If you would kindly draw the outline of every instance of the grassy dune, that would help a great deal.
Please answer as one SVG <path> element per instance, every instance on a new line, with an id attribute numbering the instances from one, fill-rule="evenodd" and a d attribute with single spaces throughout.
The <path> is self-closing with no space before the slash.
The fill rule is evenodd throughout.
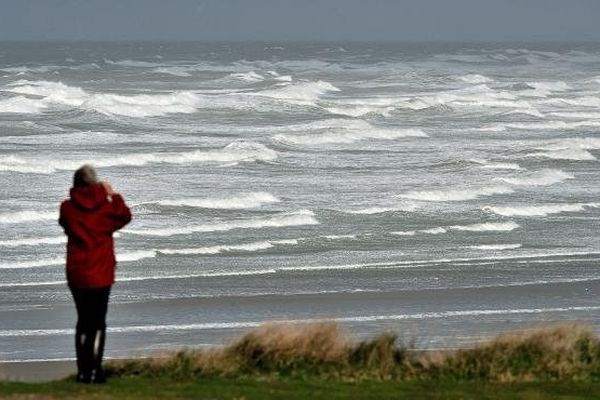
<path id="1" fill-rule="evenodd" d="M 391 334 L 382 334 L 370 340 L 356 342 L 350 339 L 338 325 L 325 322 L 299 325 L 268 324 L 249 332 L 227 346 L 200 350 L 193 349 L 162 355 L 153 359 L 109 362 L 107 368 L 111 378 L 109 384 L 102 386 L 77 385 L 70 380 L 42 384 L 0 383 L 0 396 L 17 399 L 54 398 L 143 399 L 160 398 L 232 399 L 391 399 L 600 399 L 600 340 L 590 328 L 580 325 L 569 325 L 505 334 L 466 350 L 425 352 L 409 350 Z"/>
<path id="2" fill-rule="evenodd" d="M 569 325 L 505 334 L 469 349 L 428 352 L 412 351 L 397 341 L 396 335 L 384 333 L 368 341 L 353 342 L 335 323 L 315 323 L 299 325 L 268 324 L 251 331 L 226 347 L 206 350 L 185 350 L 161 358 L 111 363 L 108 368 L 113 376 L 167 376 L 177 379 L 188 379 L 211 376 L 267 375 L 288 376 L 317 376 L 352 381 L 369 379 L 402 381 L 417 380 L 465 381 L 476 380 L 495 382 L 521 382 L 557 380 L 590 381 L 600 378 L 600 340 L 590 328 L 580 325 Z"/>

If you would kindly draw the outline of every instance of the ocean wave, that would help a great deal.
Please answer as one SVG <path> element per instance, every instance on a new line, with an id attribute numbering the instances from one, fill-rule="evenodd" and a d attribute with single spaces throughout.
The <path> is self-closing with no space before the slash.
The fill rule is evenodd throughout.
<path id="1" fill-rule="evenodd" d="M 210 232 L 227 231 L 237 229 L 256 229 L 274 227 L 285 227 L 307 225 L 316 225 L 320 223 L 315 219 L 313 211 L 308 210 L 300 210 L 302 211 L 281 213 L 277 215 L 267 218 L 260 218 L 232 221 L 216 222 L 216 223 L 182 227 L 135 230 L 127 229 L 122 232 L 135 235 L 165 237 L 177 235 L 183 235 L 201 232 Z"/>
<path id="2" fill-rule="evenodd" d="M 513 193 L 514 190 L 506 186 L 489 186 L 487 187 L 481 187 L 466 189 L 453 189 L 429 191 L 412 191 L 399 195 L 399 197 L 414 200 L 436 202 L 447 202 L 473 200 L 486 196 L 491 196 L 499 194 L 506 194 Z"/>
<path id="3" fill-rule="evenodd" d="M 10 84 L 4 87 L 3 91 L 40 97 L 36 99 L 28 99 L 29 101 L 23 109 L 35 113 L 54 104 L 90 110 L 106 115 L 117 115 L 133 117 L 140 117 L 159 116 L 174 113 L 192 113 L 208 101 L 203 96 L 187 91 L 183 91 L 158 94 L 123 95 L 107 93 L 89 93 L 81 88 L 66 85 L 61 82 L 43 81 L 31 81 L 21 80 Z"/>
<path id="4" fill-rule="evenodd" d="M 596 160 L 596 157 L 588 151 L 586 150 L 574 148 L 567 148 L 565 149 L 561 149 L 545 151 L 534 152 L 529 154 L 530 157 L 537 157 L 548 158 L 558 160 L 588 161 Z"/>
<path id="5" fill-rule="evenodd" d="M 474 84 L 489 83 L 494 81 L 490 78 L 479 74 L 467 74 L 465 75 L 460 75 L 455 78 L 459 80 L 468 83 Z"/>
<path id="6" fill-rule="evenodd" d="M 570 204 L 550 204 L 530 206 L 487 206 L 483 208 L 483 210 L 492 212 L 496 214 L 509 217 L 512 216 L 521 216 L 525 217 L 530 216 L 545 216 L 553 214 L 558 214 L 566 212 L 580 212 L 584 211 L 588 208 L 596 208 L 600 207 L 600 203 L 572 203 Z"/>
<path id="7" fill-rule="evenodd" d="M 542 157 L 554 159 L 577 160 L 585 161 L 596 160 L 596 157 L 587 150 L 600 150 L 600 138 L 582 137 L 578 138 L 568 138 L 551 140 L 542 142 L 542 144 L 537 146 L 537 149 L 541 151 L 528 154 L 532 157 Z"/>
<path id="8" fill-rule="evenodd" d="M 0 213 L 0 224 L 15 224 L 51 220 L 58 220 L 58 211 L 17 211 L 15 212 L 10 212 Z"/>
<path id="9" fill-rule="evenodd" d="M 490 222 L 480 223 L 468 225 L 459 225 L 449 226 L 448 229 L 452 230 L 474 232 L 492 232 L 496 231 L 500 232 L 507 231 L 511 231 L 520 227 L 517 223 L 511 221 L 507 222 Z"/>
<path id="10" fill-rule="evenodd" d="M 17 261 L 0 263 L 0 269 L 23 269 L 64 265 L 65 263 L 65 256 L 59 257 L 42 259 L 21 261 Z M 138 250 L 140 251 L 121 252 L 117 252 L 116 256 L 117 262 L 132 262 L 144 259 L 156 257 L 156 251 L 152 250 Z"/>
<path id="11" fill-rule="evenodd" d="M 362 315 L 342 317 L 332 317 L 327 320 L 342 323 L 375 322 L 382 321 L 415 320 L 438 319 L 464 317 L 533 314 L 537 314 L 600 311 L 600 306 L 572 306 L 570 307 L 524 308 L 508 309 L 485 309 L 463 310 L 452 310 L 432 312 L 425 312 L 402 314 L 390 314 Z M 112 334 L 123 333 L 168 332 L 204 330 L 244 329 L 257 327 L 268 322 L 274 322 L 292 324 L 305 323 L 319 321 L 319 318 L 309 319 L 274 320 L 219 322 L 208 322 L 184 324 L 162 324 L 108 327 L 107 332 Z M 69 335 L 74 334 L 74 329 L 65 329 L 24 329 L 0 330 L 0 337 L 22 337 Z"/>
<path id="12" fill-rule="evenodd" d="M 600 121 L 593 121 L 581 121 L 573 122 L 557 121 L 535 122 L 513 123 L 502 123 L 476 128 L 480 131 L 499 132 L 504 132 L 508 130 L 570 130 L 579 129 L 585 127 L 600 127 Z"/>
<path id="13" fill-rule="evenodd" d="M 61 244 L 66 243 L 66 236 L 60 236 L 58 237 L 51 237 L 29 238 L 20 239 L 4 240 L 0 241 L 0 247 L 12 247 L 31 246 L 35 246 L 49 244 Z"/>
<path id="14" fill-rule="evenodd" d="M 492 244 L 488 245 L 481 245 L 465 246 L 465 248 L 480 250 L 490 250 L 494 251 L 499 250 L 511 250 L 520 248 L 523 246 L 520 244 Z"/>
<path id="15" fill-rule="evenodd" d="M 365 215 L 381 214 L 382 213 L 403 211 L 408 212 L 416 210 L 418 207 L 418 205 L 411 203 L 406 203 L 408 204 L 403 204 L 391 206 L 378 206 L 370 207 L 359 209 L 355 209 L 343 210 L 344 213 L 352 214 Z"/>
<path id="16" fill-rule="evenodd" d="M 412 97 L 406 100 L 402 106 L 410 109 L 419 110 L 441 105 L 448 105 L 454 107 L 463 107 L 470 108 L 474 107 L 493 108 L 530 109 L 534 107 L 528 102 L 518 98 L 513 94 L 503 91 L 493 89 L 484 84 L 480 84 L 475 86 L 450 91 L 442 92 L 432 95 Z"/>
<path id="17" fill-rule="evenodd" d="M 502 232 L 511 231 L 520 227 L 519 225 L 511 221 L 507 222 L 489 222 L 466 225 L 457 225 L 431 228 L 418 230 L 404 231 L 393 231 L 389 233 L 396 236 L 414 236 L 417 234 L 428 234 L 435 235 L 447 233 L 450 231 L 477 232 Z"/>
<path id="18" fill-rule="evenodd" d="M 159 253 L 169 255 L 206 255 L 217 254 L 227 252 L 245 251 L 250 252 L 269 249 L 279 245 L 293 245 L 298 244 L 298 240 L 294 239 L 282 240 L 262 241 L 250 243 L 233 245 L 222 245 L 194 248 L 172 249 L 162 249 L 158 250 Z"/>
<path id="19" fill-rule="evenodd" d="M 527 84 L 537 90 L 544 92 L 556 92 L 556 91 L 560 92 L 570 90 L 573 88 L 563 81 L 546 81 L 544 82 L 527 82 Z"/>
<path id="20" fill-rule="evenodd" d="M 301 81 L 294 83 L 287 84 L 283 83 L 280 88 L 272 89 L 268 89 L 256 92 L 244 93 L 246 95 L 266 97 L 285 101 L 306 102 L 312 105 L 314 101 L 319 99 L 323 95 L 330 92 L 338 92 L 341 90 L 329 82 L 318 80 L 320 81 Z"/>
<path id="21" fill-rule="evenodd" d="M 240 73 L 232 73 L 228 76 L 229 78 L 243 81 L 248 82 L 257 82 L 265 80 L 265 77 L 259 74 L 254 71 L 248 71 L 250 72 Z"/>
<path id="22" fill-rule="evenodd" d="M 171 66 L 167 67 L 160 67 L 153 69 L 153 72 L 159 74 L 164 74 L 171 75 L 179 77 L 188 77 L 192 76 L 190 73 L 190 69 L 189 67 L 179 66 Z"/>
<path id="23" fill-rule="evenodd" d="M 428 137 L 421 129 L 407 129 L 377 126 L 363 120 L 345 120 L 328 120 L 286 127 L 291 131 L 313 131 L 317 133 L 305 134 L 278 134 L 273 136 L 274 139 L 283 142 L 290 142 L 295 144 L 308 145 L 339 144 L 352 143 L 364 140 L 374 139 L 381 140 L 390 140 L 409 137 Z"/>
<path id="24" fill-rule="evenodd" d="M 549 186 L 570 179 L 574 179 L 574 176 L 561 170 L 551 169 L 545 169 L 540 171 L 526 174 L 514 177 L 508 177 L 496 178 L 499 180 L 512 185 L 523 186 Z"/>
<path id="25" fill-rule="evenodd" d="M 471 159 L 468 161 L 478 164 L 483 168 L 488 169 L 511 170 L 520 170 L 522 169 L 519 164 L 515 163 L 495 162 L 491 162 L 486 160 L 480 159 Z"/>
<path id="26" fill-rule="evenodd" d="M 98 168 L 125 166 L 141 166 L 160 163 L 171 164 L 216 163 L 231 163 L 265 161 L 274 161 L 278 156 L 277 152 L 259 143 L 242 141 L 236 141 L 220 149 L 208 150 L 198 150 L 186 152 L 174 153 L 132 153 L 111 157 L 92 159 L 69 160 L 35 159 L 26 159 L 14 155 L 0 157 L 0 171 L 8 171 L 26 173 L 38 173 L 47 174 L 62 170 L 74 170 L 83 164 L 92 164 Z"/>
<path id="27" fill-rule="evenodd" d="M 168 200 L 161 200 L 154 202 L 141 203 L 144 204 L 149 204 L 154 203 L 165 206 L 178 206 L 193 207 L 211 209 L 241 209 L 256 208 L 266 204 L 279 202 L 280 200 L 271 194 L 266 192 L 251 192 L 230 197 L 218 198 L 195 198 Z"/>
<path id="28" fill-rule="evenodd" d="M 122 66 L 126 67 L 139 68 L 150 68 L 159 66 L 163 65 L 162 63 L 150 62 L 138 60 L 133 60 L 127 59 L 115 61 L 108 59 L 103 59 L 106 64 Z"/>
<path id="29" fill-rule="evenodd" d="M 32 99 L 22 96 L 17 96 L 6 99 L 0 100 L 0 113 L 32 114 L 36 114 L 41 113 L 48 106 L 36 99 Z"/>

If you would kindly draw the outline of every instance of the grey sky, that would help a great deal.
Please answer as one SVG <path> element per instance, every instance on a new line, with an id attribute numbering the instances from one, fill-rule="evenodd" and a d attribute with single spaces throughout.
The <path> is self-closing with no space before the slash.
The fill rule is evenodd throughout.
<path id="1" fill-rule="evenodd" d="M 284 41 L 293 40 L 408 41 L 600 41 L 600 0 L 0 0 L 0 40 L 35 40 L 39 39 L 102 40 L 251 40 Z"/>

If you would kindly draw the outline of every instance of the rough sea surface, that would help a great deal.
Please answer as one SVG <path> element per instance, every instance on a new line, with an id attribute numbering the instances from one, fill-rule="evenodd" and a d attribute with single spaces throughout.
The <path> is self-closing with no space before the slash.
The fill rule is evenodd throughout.
<path id="1" fill-rule="evenodd" d="M 0 360 L 73 358 L 74 307 L 64 280 L 64 236 L 57 222 L 58 205 L 68 194 L 73 170 L 91 161 L 131 205 L 135 220 L 118 235 L 118 282 L 112 290 L 107 356 L 135 356 L 178 346 L 219 344 L 266 320 L 335 319 L 357 337 L 392 328 L 421 348 L 462 346 L 501 331 L 563 321 L 586 321 L 599 328 L 600 190 L 600 46 L 589 45 L 436 45 L 123 43 L 1 43 L 0 48 Z"/>

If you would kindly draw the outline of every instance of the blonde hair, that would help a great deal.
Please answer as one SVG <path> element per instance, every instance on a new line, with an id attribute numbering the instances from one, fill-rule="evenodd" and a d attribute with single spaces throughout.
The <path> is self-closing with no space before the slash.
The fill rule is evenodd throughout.
<path id="1" fill-rule="evenodd" d="M 97 175 L 95 169 L 90 165 L 86 164 L 77 169 L 74 174 L 73 179 L 73 187 L 77 187 L 94 184 L 98 183 Z"/>

